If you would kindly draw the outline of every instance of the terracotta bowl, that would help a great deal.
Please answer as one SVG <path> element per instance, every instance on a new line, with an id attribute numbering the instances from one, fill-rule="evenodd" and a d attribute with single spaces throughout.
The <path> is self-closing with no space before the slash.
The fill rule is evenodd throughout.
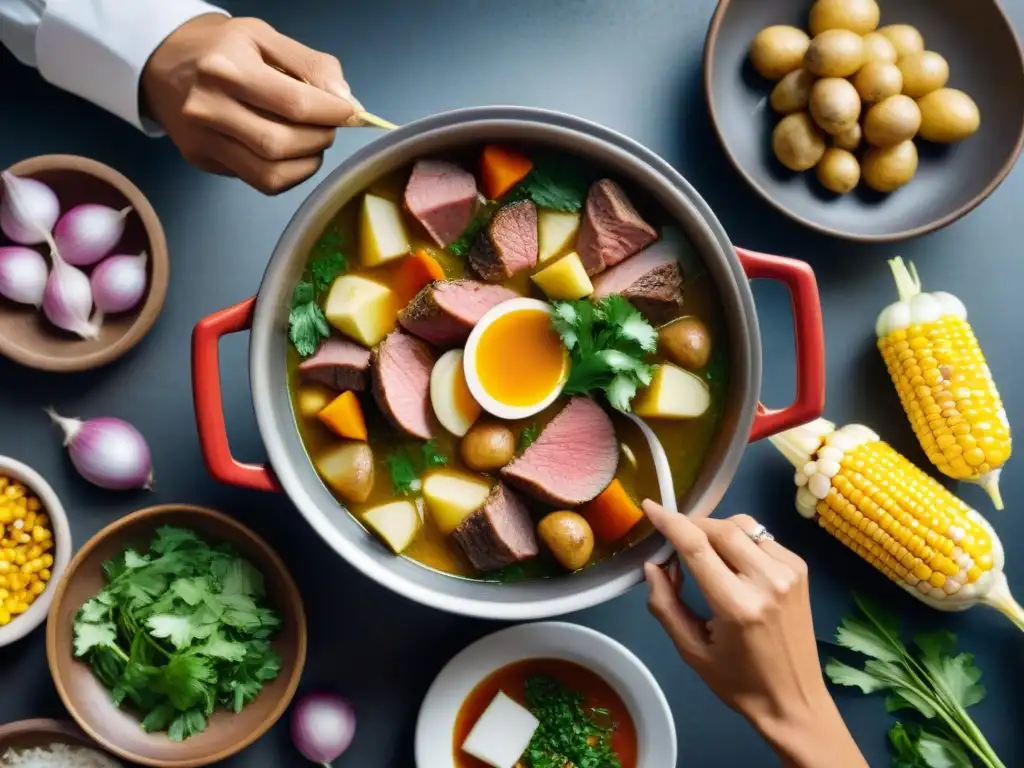
<path id="1" fill-rule="evenodd" d="M 124 355 L 142 339 L 154 324 L 164 304 L 169 276 L 169 261 L 165 233 L 153 208 L 141 191 L 123 175 L 108 166 L 87 158 L 68 155 L 44 155 L 21 161 L 8 169 L 11 173 L 36 179 L 50 185 L 58 196 L 62 214 L 73 206 L 84 203 L 103 204 L 119 210 L 131 205 L 134 210 L 128 217 L 124 234 L 114 252 L 134 254 L 144 250 L 149 254 L 147 295 L 135 310 L 106 318 L 98 339 L 86 340 L 53 326 L 35 307 L 14 303 L 0 296 L 0 354 L 31 368 L 61 372 L 82 371 L 102 366 Z M 12 245 L 0 231 L 0 246 Z"/>
<path id="2" fill-rule="evenodd" d="M 80 727 L 106 750 L 134 763 L 161 768 L 190 768 L 212 764 L 236 754 L 265 733 L 285 711 L 294 696 L 305 661 L 307 642 L 306 620 L 301 596 L 283 561 L 262 538 L 220 512 L 187 505 L 164 505 L 141 510 L 122 518 L 90 539 L 71 561 L 56 591 L 47 625 L 47 655 L 52 677 L 63 703 Z M 269 602 L 283 617 L 282 628 L 272 645 L 283 661 L 278 679 L 267 685 L 255 700 L 237 714 L 219 709 L 209 718 L 207 730 L 180 743 L 171 741 L 165 733 L 146 734 L 139 725 L 139 717 L 127 707 L 121 710 L 111 703 L 110 695 L 86 664 L 72 658 L 73 620 L 80 607 L 106 585 L 101 565 L 128 547 L 146 549 L 156 530 L 166 524 L 191 529 L 210 542 L 228 542 L 263 573 Z"/>
<path id="3" fill-rule="evenodd" d="M 0 758 L 10 749 L 27 749 L 57 744 L 100 749 L 83 732 L 69 722 L 47 719 L 31 719 L 0 725 Z"/>

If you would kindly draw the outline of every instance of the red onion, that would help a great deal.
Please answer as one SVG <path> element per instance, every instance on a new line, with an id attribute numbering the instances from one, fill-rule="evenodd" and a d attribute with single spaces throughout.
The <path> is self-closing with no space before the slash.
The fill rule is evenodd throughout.
<path id="1" fill-rule="evenodd" d="M 42 302 L 48 274 L 48 269 L 45 259 L 36 251 L 25 247 L 14 246 L 10 247 L 0 247 L 0 295 L 18 303 L 29 304 L 38 308 Z"/>
<path id="2" fill-rule="evenodd" d="M 42 308 L 47 318 L 58 327 L 77 334 L 83 338 L 91 339 L 99 337 L 100 322 L 90 322 L 89 316 L 93 305 L 93 298 L 89 278 L 79 269 L 66 263 L 57 250 L 51 250 L 53 266 L 45 286 Z"/>
<path id="3" fill-rule="evenodd" d="M 0 227 L 10 240 L 23 245 L 34 245 L 50 241 L 50 234 L 59 216 L 59 203 L 56 195 L 50 187 L 34 179 L 18 177 L 5 170 L 0 175 L 3 181 L 4 193 L 0 206 Z"/>
<path id="4" fill-rule="evenodd" d="M 356 731 L 356 717 L 352 705 L 344 699 L 334 694 L 321 692 L 306 695 L 292 708 L 291 731 L 293 742 L 298 750 L 307 760 L 329 768 L 330 764 L 348 749 L 352 742 Z"/>
<path id="5" fill-rule="evenodd" d="M 77 471 L 88 481 L 100 487 L 111 490 L 152 489 L 154 480 L 149 449 L 144 438 L 135 427 L 120 419 L 114 418 L 96 418 L 83 421 L 79 419 L 62 417 L 50 407 L 46 411 L 54 423 L 61 427 L 64 433 L 64 444 L 68 449 L 71 460 Z"/>
<path id="6" fill-rule="evenodd" d="M 93 300 L 99 313 L 110 314 L 127 311 L 138 305 L 145 293 L 147 277 L 146 270 L 147 254 L 143 252 L 136 256 L 116 255 L 103 260 L 93 271 L 90 278 Z"/>
<path id="7" fill-rule="evenodd" d="M 129 206 L 119 211 L 106 206 L 94 204 L 84 204 L 73 207 L 64 214 L 57 223 L 53 233 L 57 249 L 67 263 L 78 266 L 85 266 L 94 264 L 109 254 L 117 245 L 125 229 L 125 218 L 133 209 Z"/>

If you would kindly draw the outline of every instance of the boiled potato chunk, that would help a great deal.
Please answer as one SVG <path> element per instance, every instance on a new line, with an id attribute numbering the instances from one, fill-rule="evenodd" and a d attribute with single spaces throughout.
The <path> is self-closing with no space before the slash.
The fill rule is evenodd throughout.
<path id="1" fill-rule="evenodd" d="M 585 297 L 593 293 L 594 288 L 578 254 L 574 252 L 565 256 L 532 276 L 532 280 L 546 295 L 550 300 L 577 300 Z"/>
<path id="2" fill-rule="evenodd" d="M 539 263 L 543 263 L 565 250 L 574 239 L 577 233 L 580 223 L 580 215 L 575 213 L 541 209 L 538 214 Z"/>
<path id="3" fill-rule="evenodd" d="M 927 140 L 940 143 L 949 143 L 964 140 L 976 132 L 980 125 L 980 112 L 974 101 L 965 93 L 957 89 L 941 88 L 926 95 L 917 101 L 921 115 L 920 136 Z"/>
<path id="4" fill-rule="evenodd" d="M 439 530 L 446 535 L 450 534 L 470 515 L 482 507 L 486 501 L 491 489 L 488 483 L 476 477 L 450 470 L 440 470 L 430 473 L 423 481 L 422 492 L 427 508 Z"/>
<path id="5" fill-rule="evenodd" d="M 345 500 L 358 503 L 364 502 L 368 498 L 374 483 L 374 457 L 371 449 L 365 442 L 346 442 L 333 445 L 319 453 L 313 461 L 318 472 L 332 489 Z"/>
<path id="6" fill-rule="evenodd" d="M 638 395 L 633 404 L 633 411 L 639 416 L 646 418 L 685 419 L 699 417 L 707 411 L 711 403 L 709 390 L 703 379 L 672 364 L 663 363 L 658 366 L 651 384 Z"/>
<path id="7" fill-rule="evenodd" d="M 395 554 L 401 554 L 413 541 L 421 526 L 420 516 L 414 504 L 409 501 L 395 501 L 374 507 L 363 513 L 362 518 L 369 528 L 389 546 Z"/>
<path id="8" fill-rule="evenodd" d="M 314 418 L 337 397 L 337 393 L 322 385 L 316 384 L 303 384 L 298 389 L 296 399 L 297 406 L 300 414 L 307 418 Z"/>
<path id="9" fill-rule="evenodd" d="M 397 323 L 398 303 L 396 296 L 388 287 L 366 278 L 355 275 L 343 275 L 334 281 L 327 298 L 324 310 L 325 318 L 341 333 L 368 347 L 373 347 L 391 331 Z"/>
<path id="10" fill-rule="evenodd" d="M 408 254 L 411 248 L 399 206 L 390 200 L 371 194 L 365 194 L 360 219 L 360 243 L 362 264 L 367 267 L 376 266 Z"/>
<path id="11" fill-rule="evenodd" d="M 751 63 L 762 76 L 770 80 L 778 80 L 790 72 L 800 67 L 808 47 L 810 40 L 806 32 L 793 26 L 781 25 L 774 25 L 761 30 L 753 39 L 749 53 Z"/>
<path id="12" fill-rule="evenodd" d="M 870 32 L 878 26 L 880 18 L 880 8 L 875 0 L 817 0 L 811 8 L 809 16 L 809 27 L 812 37 L 831 29 L 843 29 L 852 31 L 862 35 Z"/>

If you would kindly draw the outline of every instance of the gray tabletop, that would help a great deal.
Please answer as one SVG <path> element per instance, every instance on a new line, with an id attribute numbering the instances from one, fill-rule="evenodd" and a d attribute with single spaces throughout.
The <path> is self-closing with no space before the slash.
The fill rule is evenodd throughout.
<path id="1" fill-rule="evenodd" d="M 453 617 L 420 607 L 361 577 L 318 538 L 285 497 L 236 490 L 215 484 L 203 467 L 195 429 L 190 388 L 189 339 L 196 320 L 255 293 L 273 243 L 316 179 L 277 199 L 266 198 L 234 181 L 204 175 L 186 165 L 169 142 L 149 140 L 108 115 L 49 86 L 0 52 L 0 168 L 37 153 L 66 152 L 95 157 L 126 173 L 150 197 L 168 232 L 173 273 L 165 311 L 153 331 L 133 353 L 106 369 L 75 376 L 42 375 L 0 359 L 0 453 L 28 462 L 50 480 L 69 510 L 76 546 L 121 515 L 156 502 L 190 502 L 224 509 L 265 536 L 286 558 L 308 606 L 311 643 L 302 689 L 331 688 L 354 701 L 360 723 L 354 745 L 336 766 L 409 768 L 417 705 L 447 658 L 499 625 Z M 372 2 L 225 0 L 232 12 L 262 16 L 280 30 L 341 58 L 349 81 L 368 108 L 399 123 L 458 106 L 505 103 L 553 108 L 596 120 L 638 140 L 671 161 L 708 200 L 737 245 L 808 260 L 818 272 L 828 348 L 828 416 L 841 422 L 857 421 L 872 425 L 922 467 L 927 464 L 903 416 L 874 344 L 874 316 L 896 295 L 884 260 L 898 253 L 915 260 L 930 287 L 954 291 L 965 301 L 1004 398 L 1011 423 L 1024 428 L 1024 370 L 1015 329 L 1024 325 L 1018 200 L 1024 195 L 1024 169 L 1018 168 L 981 208 L 948 229 L 897 247 L 867 247 L 839 242 L 801 230 L 749 192 L 724 157 L 708 123 L 700 73 L 703 38 L 715 3 L 711 0 L 436 0 Z M 1024 689 L 1019 633 L 1003 618 L 983 607 L 952 616 L 925 609 L 793 511 L 792 471 L 768 444 L 752 445 L 718 514 L 750 512 L 809 562 L 817 637 L 828 642 L 855 586 L 883 600 L 911 626 L 952 629 L 978 658 L 989 693 L 974 717 L 1005 762 L 1024 748 L 1015 691 Z M 721 704 L 686 666 L 646 611 L 643 588 L 610 603 L 568 618 L 617 637 L 649 665 L 668 696 L 678 724 L 681 766 L 773 765 L 773 755 L 744 721 Z M 117 415 L 138 425 L 152 445 L 157 476 L 155 493 L 117 494 L 96 490 L 77 478 L 41 408 L 50 403 L 67 415 Z M 38 716 L 65 717 L 49 677 L 42 630 L 0 654 L 0 722 Z M 780 285 L 754 287 L 764 339 L 764 401 L 787 403 L 795 383 L 788 299 Z M 239 457 L 256 460 L 264 456 L 250 402 L 245 337 L 237 334 L 223 348 L 225 406 L 231 443 Z M 838 705 L 872 765 L 888 765 L 884 736 L 891 722 L 879 698 L 840 692 Z M 1007 547 L 1009 582 L 1024 594 L 1024 562 L 1014 546 L 1024 533 L 1024 485 L 1017 456 L 1002 477 L 1007 512 L 989 515 Z M 227 766 L 300 765 L 283 722 Z M 328 169 L 375 136 L 371 130 L 344 131 L 326 159 Z M 992 509 L 979 488 L 961 486 L 962 497 L 987 514 Z M 1024 2 L 1013 0 L 1008 10 L 1019 28 L 1024 27 Z"/>

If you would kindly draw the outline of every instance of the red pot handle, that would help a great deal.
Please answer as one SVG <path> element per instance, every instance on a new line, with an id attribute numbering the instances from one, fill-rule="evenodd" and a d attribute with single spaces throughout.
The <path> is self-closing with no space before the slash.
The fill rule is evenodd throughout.
<path id="1" fill-rule="evenodd" d="M 194 406 L 201 450 L 209 472 L 216 480 L 229 485 L 263 491 L 279 491 L 280 485 L 267 465 L 243 463 L 233 458 L 228 442 L 223 406 L 219 362 L 219 343 L 222 336 L 251 329 L 252 314 L 256 298 L 252 298 L 203 318 L 194 327 L 192 338 L 192 365 Z"/>
<path id="2" fill-rule="evenodd" d="M 823 326 L 819 294 L 813 270 L 806 262 L 760 253 L 737 247 L 736 251 L 746 275 L 751 279 L 771 279 L 783 282 L 790 293 L 794 324 L 797 372 L 795 400 L 787 408 L 769 409 L 759 403 L 750 437 L 751 443 L 820 417 L 824 410 L 825 398 L 825 355 Z"/>

